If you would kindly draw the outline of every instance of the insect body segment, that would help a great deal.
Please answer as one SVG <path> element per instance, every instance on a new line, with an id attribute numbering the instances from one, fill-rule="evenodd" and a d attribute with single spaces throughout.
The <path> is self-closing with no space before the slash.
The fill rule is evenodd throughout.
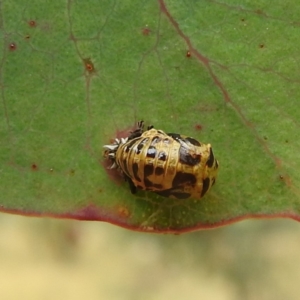
<path id="1" fill-rule="evenodd" d="M 104 156 L 112 161 L 112 168 L 118 168 L 122 171 L 130 186 L 131 192 L 135 193 L 137 189 L 152 191 L 162 196 L 166 197 L 182 199 L 189 198 L 201 198 L 210 188 L 215 182 L 218 169 L 218 162 L 214 157 L 210 144 L 202 144 L 193 138 L 173 133 L 166 133 L 150 126 L 143 132 L 143 122 L 138 122 L 138 129 L 131 133 L 126 139 L 116 140 L 114 144 L 103 146 L 106 150 Z"/>

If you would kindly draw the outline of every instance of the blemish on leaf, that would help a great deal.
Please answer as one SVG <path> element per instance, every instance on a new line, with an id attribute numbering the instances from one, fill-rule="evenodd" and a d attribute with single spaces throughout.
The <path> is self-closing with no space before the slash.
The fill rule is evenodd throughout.
<path id="1" fill-rule="evenodd" d="M 119 206 L 117 209 L 118 215 L 123 218 L 128 218 L 130 215 L 130 213 L 127 207 L 123 206 Z"/>
<path id="2" fill-rule="evenodd" d="M 30 20 L 29 22 L 28 20 L 28 25 L 31 27 L 36 27 L 37 25 L 35 20 Z"/>
<path id="3" fill-rule="evenodd" d="M 197 124 L 194 126 L 195 130 L 199 131 L 202 130 L 203 127 L 201 126 L 203 125 Z"/>
<path id="4" fill-rule="evenodd" d="M 11 51 L 15 51 L 17 48 L 16 44 L 13 42 L 9 44 L 9 50 Z"/>
<path id="5" fill-rule="evenodd" d="M 83 60 L 85 67 L 86 71 L 90 73 L 92 73 L 96 70 L 95 69 L 94 65 L 90 58 L 85 58 L 87 59 L 83 59 Z"/>
<path id="6" fill-rule="evenodd" d="M 151 32 L 151 30 L 147 27 L 146 27 L 142 29 L 142 33 L 144 36 L 148 36 Z"/>
<path id="7" fill-rule="evenodd" d="M 259 15 L 263 15 L 264 13 L 261 9 L 257 9 L 256 11 L 255 9 L 255 13 Z"/>
<path id="8" fill-rule="evenodd" d="M 38 168 L 37 164 L 33 163 L 31 166 L 32 171 L 37 171 L 38 169 Z"/>
<path id="9" fill-rule="evenodd" d="M 189 57 L 187 58 L 191 57 L 191 52 L 189 51 L 186 52 L 186 57 Z"/>

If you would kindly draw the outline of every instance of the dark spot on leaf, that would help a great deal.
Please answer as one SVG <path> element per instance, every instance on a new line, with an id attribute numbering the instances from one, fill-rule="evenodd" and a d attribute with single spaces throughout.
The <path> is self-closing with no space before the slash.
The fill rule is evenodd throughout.
<path id="1" fill-rule="evenodd" d="M 198 124 L 196 124 L 194 128 L 198 131 L 202 130 L 202 125 Z"/>
<path id="2" fill-rule="evenodd" d="M 15 51 L 17 48 L 16 44 L 13 42 L 9 44 L 9 50 L 11 51 Z"/>
<path id="3" fill-rule="evenodd" d="M 36 27 L 37 25 L 35 20 L 30 20 L 29 22 L 28 20 L 28 25 L 31 27 Z"/>
<path id="4" fill-rule="evenodd" d="M 37 171 L 38 170 L 38 166 L 34 163 L 31 165 L 31 169 L 34 171 Z"/>
<path id="5" fill-rule="evenodd" d="M 151 30 L 147 27 L 146 27 L 142 29 L 142 33 L 144 36 L 148 36 L 151 32 Z"/>
<path id="6" fill-rule="evenodd" d="M 88 73 L 92 73 L 96 70 L 95 69 L 94 65 L 90 58 L 85 58 L 87 59 L 83 59 L 83 60 L 85 67 L 85 68 Z"/>
<path id="7" fill-rule="evenodd" d="M 118 216 L 124 218 L 128 218 L 130 215 L 129 209 L 126 207 L 124 206 L 120 206 L 117 208 Z"/>
<path id="8" fill-rule="evenodd" d="M 259 15 L 263 15 L 264 13 L 261 9 L 257 9 L 256 11 L 255 9 L 255 13 Z"/>

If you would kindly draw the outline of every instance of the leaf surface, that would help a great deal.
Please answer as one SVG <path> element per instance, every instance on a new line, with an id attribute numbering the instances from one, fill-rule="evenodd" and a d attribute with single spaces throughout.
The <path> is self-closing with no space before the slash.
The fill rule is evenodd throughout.
<path id="1" fill-rule="evenodd" d="M 299 220 L 300 157 L 297 153 L 300 147 L 299 121 L 300 117 L 299 52 L 300 39 L 298 19 L 300 8 L 296 0 L 283 2 L 259 1 L 104 1 L 11 1 L 0 1 L 0 38 L 1 42 L 0 87 L 0 162 L 0 206 L 2 211 L 27 215 L 35 215 L 106 221 L 135 230 L 159 232 L 181 232 L 218 226 L 249 217 L 290 217 Z M 216 184 L 202 200 L 178 201 L 143 192 L 132 195 L 127 185 L 118 175 L 106 169 L 102 147 L 116 137 L 126 136 L 140 119 L 167 132 L 175 132 L 193 137 L 212 146 L 220 164 L 220 169 Z"/>

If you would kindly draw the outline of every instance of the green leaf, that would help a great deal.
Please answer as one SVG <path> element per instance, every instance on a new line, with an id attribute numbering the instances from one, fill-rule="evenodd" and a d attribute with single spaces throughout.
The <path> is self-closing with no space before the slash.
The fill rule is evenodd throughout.
<path id="1" fill-rule="evenodd" d="M 4 1 L 0 2 L 1 63 L 0 70 L 1 123 L 0 158 L 0 206 L 2 211 L 23 214 L 106 221 L 135 230 L 161 232 L 181 232 L 218 226 L 247 217 L 284 216 L 299 220 L 300 158 L 297 154 L 300 147 L 299 121 L 300 117 L 299 101 L 300 95 L 298 68 L 300 39 L 298 18 L 300 11 L 297 1 L 282 2 L 258 1 L 224 1 L 76 1 Z M 202 142 L 211 144 L 221 166 L 216 184 L 203 199 L 177 201 L 141 191 L 136 195 L 131 194 L 127 184 L 115 174 L 106 169 L 102 147 L 117 136 L 126 136 L 140 119 L 167 132 L 175 132 L 194 137 Z"/>

